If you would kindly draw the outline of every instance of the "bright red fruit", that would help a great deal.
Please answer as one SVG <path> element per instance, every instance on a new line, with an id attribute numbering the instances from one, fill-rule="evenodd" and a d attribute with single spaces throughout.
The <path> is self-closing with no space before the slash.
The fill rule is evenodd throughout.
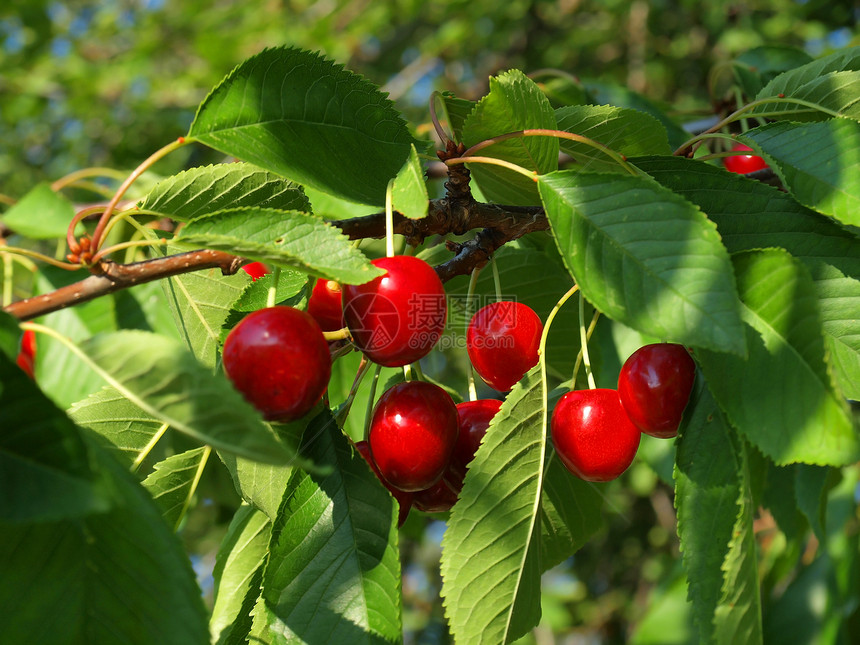
<path id="1" fill-rule="evenodd" d="M 473 316 L 467 331 L 467 352 L 475 370 L 490 387 L 503 392 L 510 390 L 539 360 L 538 353 L 543 326 L 539 316 L 527 305 L 511 301 L 499 301 L 483 307 Z"/>
<path id="2" fill-rule="evenodd" d="M 642 432 L 659 438 L 670 438 L 675 436 L 691 392 L 695 375 L 695 363 L 682 345 L 668 343 L 658 343 L 641 347 L 626 360 L 619 375 L 618 390 L 621 403 L 628 416 Z"/>
<path id="3" fill-rule="evenodd" d="M 448 482 L 444 476 L 438 482 L 426 490 L 415 492 L 413 498 L 414 505 L 418 510 L 428 513 L 436 513 L 447 512 L 453 507 L 457 500 L 460 488 Z"/>
<path id="4" fill-rule="evenodd" d="M 331 280 L 317 279 L 313 288 L 308 304 L 307 311 L 318 323 L 323 331 L 335 331 L 341 329 L 345 326 L 342 305 L 342 292 L 340 284 Z"/>
<path id="5" fill-rule="evenodd" d="M 411 256 L 396 256 L 372 260 L 373 265 L 385 270 L 386 274 L 362 285 L 344 285 L 342 297 L 344 316 L 355 345 L 372 361 L 383 366 L 398 367 L 414 362 L 428 354 L 435 345 L 444 328 L 447 314 L 447 306 L 444 288 L 434 269 L 424 261 Z"/>
<path id="6" fill-rule="evenodd" d="M 445 477 L 461 486 L 468 466 L 472 461 L 492 419 L 501 407 L 502 402 L 494 399 L 482 399 L 474 401 L 468 401 L 456 405 L 458 416 L 458 439 Z"/>
<path id="7" fill-rule="evenodd" d="M 442 388 L 427 382 L 413 381 L 396 384 L 381 395 L 373 411 L 368 439 L 374 459 L 382 475 L 392 486 L 405 491 L 420 491 L 431 487 L 439 480 L 447 467 L 457 440 L 457 410 L 450 396 Z"/>
<path id="8" fill-rule="evenodd" d="M 731 172 L 745 174 L 768 167 L 763 158 L 756 155 L 749 154 L 745 155 L 735 155 L 724 157 L 723 162 L 726 169 Z M 730 150 L 734 151 L 745 151 L 752 152 L 752 148 L 740 143 L 735 143 Z"/>
<path id="9" fill-rule="evenodd" d="M 16 360 L 17 365 L 33 380 L 35 377 L 35 367 L 36 343 L 35 332 L 31 330 L 25 330 L 21 342 L 21 348 Z"/>
<path id="10" fill-rule="evenodd" d="M 382 476 L 373 459 L 369 443 L 366 441 L 360 441 L 355 443 L 355 447 L 368 464 L 377 477 L 397 501 L 399 506 L 398 523 L 398 527 L 402 526 L 406 520 L 413 502 L 413 494 L 410 492 L 402 491 L 390 485 Z"/>
<path id="11" fill-rule="evenodd" d="M 227 375 L 236 387 L 268 420 L 284 422 L 302 417 L 319 401 L 327 386 L 331 371 L 331 361 L 328 346 L 316 321 L 305 312 L 284 305 L 256 311 L 243 318 L 226 337 L 223 350 L 223 364 Z"/>
<path id="12" fill-rule="evenodd" d="M 640 442 L 641 433 L 624 412 L 617 391 L 612 389 L 592 389 L 571 391 L 562 396 L 554 409 L 551 421 L 551 432 L 556 451 L 564 464 L 573 474 L 587 481 L 608 481 L 616 478 L 624 472 L 633 461 Z"/>
<path id="13" fill-rule="evenodd" d="M 254 281 L 270 272 L 268 269 L 262 262 L 255 261 L 241 267 Z"/>

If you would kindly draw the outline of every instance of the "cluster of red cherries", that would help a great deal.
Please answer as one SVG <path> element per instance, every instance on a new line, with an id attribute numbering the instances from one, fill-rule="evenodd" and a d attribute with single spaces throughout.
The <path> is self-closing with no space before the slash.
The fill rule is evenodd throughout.
<path id="1" fill-rule="evenodd" d="M 348 328 L 353 343 L 369 360 L 387 367 L 401 367 L 419 360 L 432 350 L 445 328 L 447 307 L 444 288 L 434 269 L 422 260 L 408 255 L 372 260 L 385 274 L 365 284 L 352 286 L 319 279 L 313 288 L 307 312 L 284 306 L 269 307 L 246 316 L 228 335 L 223 346 L 223 366 L 232 383 L 270 421 L 289 422 L 307 414 L 322 398 L 331 374 L 330 351 L 323 332 Z M 443 388 L 425 381 L 416 380 L 395 384 L 381 395 L 373 409 L 367 439 L 354 445 L 399 503 L 401 525 L 412 507 L 424 512 L 445 512 L 454 505 L 462 488 L 465 474 L 492 420 L 502 406 L 501 399 L 482 399 L 456 404 Z M 606 481 L 618 477 L 633 462 L 642 432 L 661 437 L 675 436 L 692 388 L 696 366 L 683 346 L 663 343 L 642 347 L 627 360 L 622 369 L 617 389 L 594 389 L 567 392 L 556 405 L 551 422 L 552 441 L 562 461 L 573 474 L 588 481 Z M 538 361 L 543 325 L 538 315 L 525 304 L 499 300 L 478 310 L 468 323 L 466 349 L 475 372 L 492 388 L 507 393 Z M 245 269 L 254 279 L 266 270 L 256 262 Z M 272 366 L 260 371 L 260 364 Z"/>

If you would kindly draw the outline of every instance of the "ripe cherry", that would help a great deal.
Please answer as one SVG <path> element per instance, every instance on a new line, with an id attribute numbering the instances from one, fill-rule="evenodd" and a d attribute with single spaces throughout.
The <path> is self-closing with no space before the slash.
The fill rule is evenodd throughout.
<path id="1" fill-rule="evenodd" d="M 390 485 L 381 475 L 378 468 L 373 459 L 369 443 L 366 441 L 360 441 L 355 443 L 355 447 L 368 464 L 377 477 L 397 501 L 399 506 L 398 523 L 398 527 L 402 526 L 406 520 L 413 502 L 413 493 L 399 490 Z"/>
<path id="2" fill-rule="evenodd" d="M 243 318 L 229 333 L 224 343 L 223 354 L 224 369 L 236 388 L 269 420 L 284 422 L 302 417 L 319 401 L 327 386 L 331 371 L 331 362 L 328 346 L 316 321 L 306 312 L 284 306 L 277 306 L 256 311 Z"/>
<path id="3" fill-rule="evenodd" d="M 563 395 L 556 405 L 551 420 L 551 432 L 556 451 L 564 464 L 573 474 L 587 481 L 609 481 L 621 475 L 631 464 L 639 446 L 641 434 L 638 428 L 630 421 L 621 405 L 617 391 L 612 389 L 573 390 Z"/>
<path id="4" fill-rule="evenodd" d="M 469 401 L 457 404 L 458 422 L 458 439 L 445 478 L 461 487 L 469 464 L 473 459 L 491 421 L 501 407 L 502 402 L 494 399 L 481 399 L 474 401 Z"/>
<path id="5" fill-rule="evenodd" d="M 762 157 L 750 153 L 745 155 L 732 155 L 723 158 L 723 164 L 728 171 L 736 173 L 745 174 L 768 167 L 767 164 Z M 745 151 L 752 152 L 752 148 L 740 143 L 735 143 L 730 150 L 734 151 Z"/>
<path id="6" fill-rule="evenodd" d="M 499 301 L 483 307 L 473 316 L 467 331 L 467 352 L 475 370 L 490 387 L 503 392 L 510 390 L 528 371 L 538 363 L 538 352 L 543 326 L 539 316 L 529 307 L 519 302 Z"/>
<path id="7" fill-rule="evenodd" d="M 448 482 L 444 476 L 438 482 L 426 490 L 415 492 L 413 498 L 414 506 L 419 510 L 426 513 L 439 513 L 449 511 L 456 503 L 461 486 L 457 486 Z"/>
<path id="8" fill-rule="evenodd" d="M 35 367 L 36 343 L 35 332 L 31 330 L 25 330 L 22 337 L 21 346 L 19 353 L 16 360 L 17 365 L 33 380 L 35 377 Z"/>
<path id="9" fill-rule="evenodd" d="M 386 274 L 362 285 L 344 285 L 342 301 L 345 319 L 355 344 L 372 362 L 389 367 L 399 367 L 416 361 L 429 353 L 442 333 L 446 322 L 447 308 L 444 288 L 434 269 L 424 261 L 411 256 L 396 256 L 372 260 L 373 265 L 386 270 Z"/>
<path id="10" fill-rule="evenodd" d="M 342 292 L 340 284 L 331 280 L 317 279 L 313 288 L 308 304 L 307 312 L 317 321 L 323 331 L 335 331 L 341 329 L 345 326 L 342 305 Z"/>
<path id="11" fill-rule="evenodd" d="M 263 262 L 255 261 L 241 267 L 252 279 L 254 281 L 270 272 Z"/>
<path id="12" fill-rule="evenodd" d="M 676 436 L 683 413 L 689 399 L 695 376 L 695 363 L 682 345 L 667 343 L 659 343 L 644 346 L 635 351 L 625 362 L 619 375 L 618 390 L 621 403 L 629 418 L 643 433 L 662 438 L 670 438 Z"/>
<path id="13" fill-rule="evenodd" d="M 457 410 L 450 396 L 442 388 L 427 382 L 413 381 L 394 385 L 379 398 L 373 411 L 368 439 L 374 459 L 382 475 L 392 486 L 405 491 L 420 491 L 431 487 L 439 480 L 447 467 L 457 440 Z"/>

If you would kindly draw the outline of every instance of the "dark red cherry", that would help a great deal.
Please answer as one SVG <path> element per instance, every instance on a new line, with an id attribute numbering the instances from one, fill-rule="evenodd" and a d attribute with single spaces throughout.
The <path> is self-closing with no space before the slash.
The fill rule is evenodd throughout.
<path id="1" fill-rule="evenodd" d="M 398 523 L 398 527 L 402 526 L 406 520 L 413 502 L 413 493 L 400 490 L 390 485 L 381 475 L 378 468 L 373 459 L 369 443 L 366 441 L 360 441 L 355 443 L 355 447 L 368 464 L 373 472 L 382 483 L 397 501 L 399 506 Z"/>
<path id="2" fill-rule="evenodd" d="M 323 331 L 335 331 L 341 329 L 345 326 L 342 305 L 342 293 L 340 284 L 331 280 L 317 279 L 313 288 L 308 304 L 307 311 L 318 323 Z"/>
<path id="3" fill-rule="evenodd" d="M 618 390 L 621 403 L 628 416 L 642 432 L 659 438 L 670 438 L 676 436 L 683 413 L 689 399 L 695 376 L 695 364 L 686 349 L 681 345 L 669 343 L 658 343 L 644 346 L 635 351 L 625 362 L 619 375 Z"/>
<path id="4" fill-rule="evenodd" d="M 302 417 L 319 401 L 327 386 L 331 372 L 331 361 L 328 346 L 316 321 L 305 312 L 284 305 L 255 311 L 244 318 L 229 332 L 224 344 L 223 353 L 224 369 L 236 388 L 269 420 L 284 422 Z"/>
<path id="5" fill-rule="evenodd" d="M 442 333 L 446 322 L 447 306 L 444 288 L 434 269 L 424 261 L 411 256 L 396 256 L 372 260 L 373 265 L 386 270 L 386 274 L 362 285 L 344 285 L 342 301 L 345 320 L 355 344 L 369 359 L 378 364 L 391 367 L 402 366 L 416 361 L 429 353 Z"/>
<path id="6" fill-rule="evenodd" d="M 556 405 L 551 418 L 551 434 L 556 451 L 567 469 L 581 479 L 595 482 L 612 480 L 621 475 L 633 461 L 640 442 L 641 434 L 638 428 L 630 421 L 621 405 L 617 391 L 612 389 L 573 390 L 562 396 Z"/>
<path id="7" fill-rule="evenodd" d="M 22 337 L 21 346 L 19 353 L 16 360 L 17 365 L 33 380 L 35 377 L 35 367 L 36 343 L 35 332 L 31 330 L 25 330 Z"/>
<path id="8" fill-rule="evenodd" d="M 373 411 L 368 439 L 374 459 L 382 475 L 392 486 L 405 491 L 420 491 L 431 487 L 439 480 L 448 465 L 457 440 L 457 410 L 450 396 L 442 388 L 427 382 L 413 381 L 396 384 L 381 395 Z"/>
<path id="9" fill-rule="evenodd" d="M 422 512 L 431 513 L 436 513 L 447 512 L 453 507 L 457 500 L 460 488 L 462 488 L 448 482 L 444 476 L 436 484 L 425 490 L 419 491 L 414 493 L 413 502 L 415 507 Z"/>
<path id="10" fill-rule="evenodd" d="M 761 157 L 750 153 L 745 155 L 732 155 L 723 158 L 723 164 L 728 171 L 736 173 L 745 174 L 768 167 L 766 161 Z M 730 150 L 734 151 L 742 151 L 753 152 L 752 148 L 740 143 L 735 143 Z"/>
<path id="11" fill-rule="evenodd" d="M 475 370 L 490 387 L 503 392 L 510 390 L 528 371 L 538 363 L 538 352 L 543 326 L 539 316 L 529 307 L 519 302 L 499 301 L 483 307 L 473 316 L 467 331 L 467 352 Z"/>
<path id="12" fill-rule="evenodd" d="M 494 399 L 483 399 L 474 401 L 468 401 L 456 405 L 458 416 L 458 436 L 456 446 L 445 478 L 461 487 L 468 466 L 473 459 L 491 421 L 501 407 L 502 402 Z"/>
<path id="13" fill-rule="evenodd" d="M 263 262 L 256 261 L 245 265 L 241 267 L 254 281 L 270 272 Z"/>

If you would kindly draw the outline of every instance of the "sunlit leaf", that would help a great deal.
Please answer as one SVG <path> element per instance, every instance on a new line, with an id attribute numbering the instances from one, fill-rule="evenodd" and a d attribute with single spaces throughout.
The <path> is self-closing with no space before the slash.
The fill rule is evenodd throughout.
<path id="1" fill-rule="evenodd" d="M 361 284 L 381 275 L 382 271 L 372 266 L 367 258 L 349 242 L 348 238 L 335 227 L 314 216 L 299 212 L 257 208 L 225 210 L 196 219 L 186 225 L 177 238 L 177 243 L 224 250 L 252 259 L 297 269 L 346 284 Z"/>
<path id="2" fill-rule="evenodd" d="M 310 204 L 301 187 L 261 168 L 245 163 L 230 163 L 193 168 L 174 175 L 158 183 L 139 204 L 141 209 L 160 213 L 178 221 L 188 221 L 200 216 L 227 208 L 254 207 L 306 211 L 310 211 Z"/>
<path id="3" fill-rule="evenodd" d="M 40 183 L 31 190 L 0 216 L 0 221 L 17 234 L 33 239 L 53 239 L 64 238 L 75 212 L 73 204 L 64 197 L 51 189 L 50 185 L 46 183 Z M 76 230 L 79 234 L 83 229 L 80 224 Z"/>
<path id="4" fill-rule="evenodd" d="M 382 205 L 388 180 L 394 177 L 408 156 L 413 139 L 402 117 L 383 93 L 370 82 L 317 54 L 292 48 L 280 47 L 265 50 L 236 67 L 209 95 L 199 107 L 188 134 L 193 139 L 300 183 L 359 202 Z"/>
<path id="5" fill-rule="evenodd" d="M 171 456 L 155 465 L 153 472 L 141 483 L 150 493 L 159 508 L 166 523 L 174 529 L 178 528 L 193 495 L 211 449 L 204 446 Z"/>
<path id="6" fill-rule="evenodd" d="M 731 264 L 714 226 L 697 207 L 674 193 L 645 178 L 620 175 L 561 171 L 540 177 L 540 191 L 555 238 L 567 267 L 590 302 L 603 313 L 643 333 L 686 344 L 739 353 L 745 349 Z"/>

